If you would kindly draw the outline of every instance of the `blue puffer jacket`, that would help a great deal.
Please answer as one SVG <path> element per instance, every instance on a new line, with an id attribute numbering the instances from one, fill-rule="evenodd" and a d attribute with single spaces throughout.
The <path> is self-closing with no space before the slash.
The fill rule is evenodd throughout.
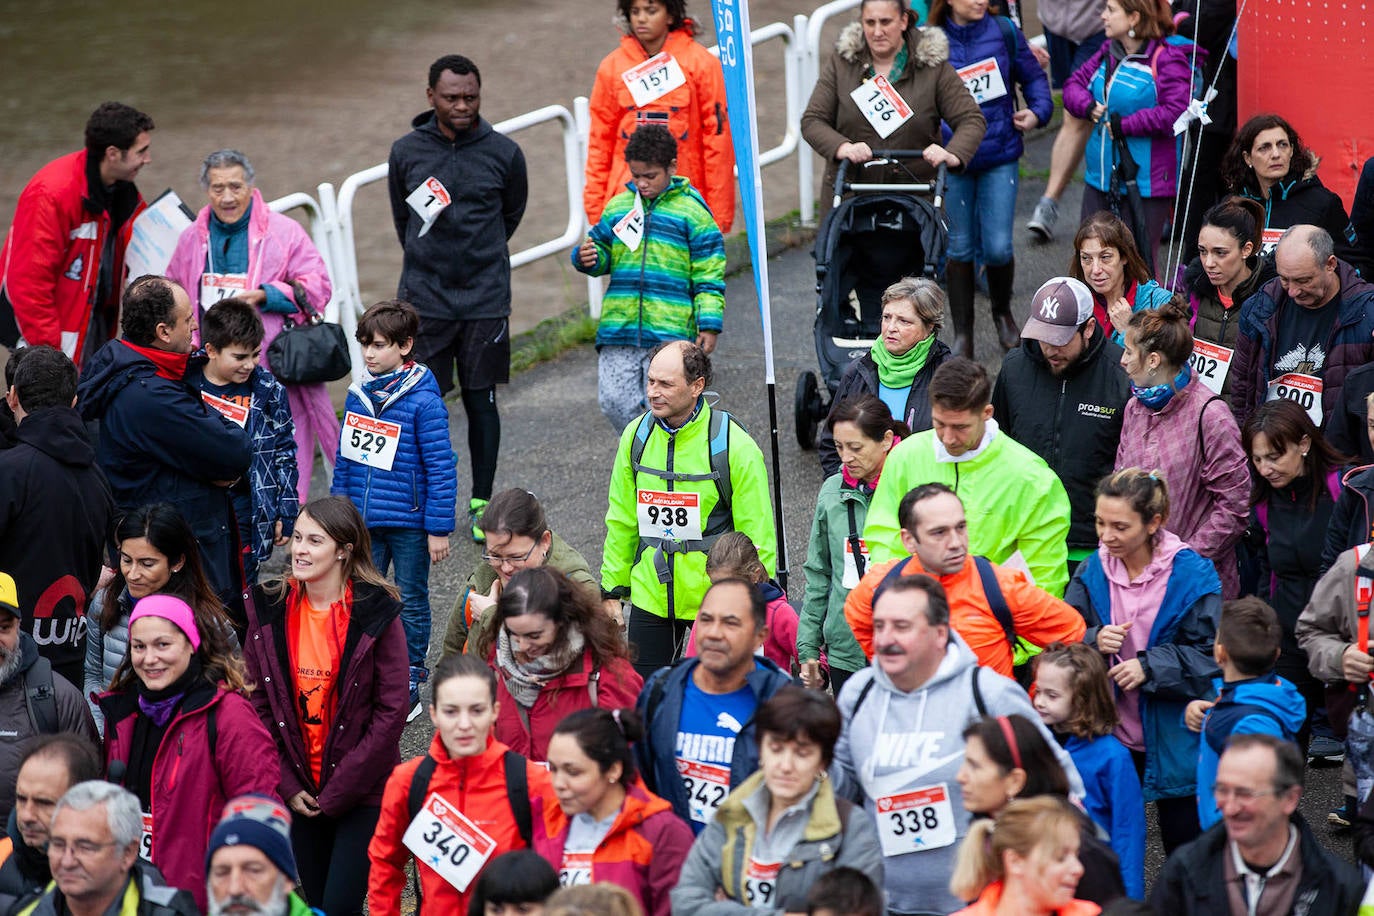
<path id="1" fill-rule="evenodd" d="M 984 102 L 981 109 L 987 123 L 987 131 L 966 171 L 974 173 L 1021 158 L 1024 148 L 1022 135 L 1013 124 L 1012 117 L 1016 109 L 1016 85 L 1020 85 L 1027 107 L 1036 115 L 1042 125 L 1048 122 L 1053 112 L 1053 102 L 1047 77 L 1032 53 L 1024 34 L 1009 20 L 989 14 L 965 26 L 957 25 L 947 18 L 943 28 L 949 40 L 949 62 L 957 70 L 990 58 L 995 59 L 1000 76 L 1007 90 L 1001 97 Z M 1005 27 L 1011 28 L 1016 60 L 1009 56 Z M 942 124 L 942 142 L 948 142 L 953 133 L 948 125 Z"/>
<path id="2" fill-rule="evenodd" d="M 341 445 L 330 493 L 349 497 L 362 514 L 369 528 L 390 527 L 421 529 L 434 536 L 449 535 L 455 528 L 456 462 L 449 435 L 448 412 L 434 376 L 423 364 L 416 364 L 404 382 L 378 407 L 357 382 L 350 386 L 345 403 L 346 416 L 341 432 Z M 399 424 L 402 430 L 390 471 L 345 458 L 344 450 L 358 430 L 350 426 L 348 413 Z"/>
<path id="3" fill-rule="evenodd" d="M 1292 683 L 1270 672 L 1262 676 L 1229 683 L 1215 679 L 1216 702 L 1204 719 L 1197 769 L 1199 787 L 1214 785 L 1221 748 L 1232 734 L 1267 734 L 1286 741 L 1294 741 L 1308 714 L 1305 698 Z M 1199 821 L 1204 831 L 1222 820 L 1212 793 L 1203 791 L 1197 794 Z"/>
<path id="4" fill-rule="evenodd" d="M 1140 709 L 1146 757 L 1142 786 L 1145 801 L 1195 795 L 1200 737 L 1183 726 L 1183 712 L 1191 699 L 1208 696 L 1218 669 L 1211 655 L 1221 608 L 1221 584 L 1212 562 L 1186 547 L 1175 555 L 1167 587 L 1142 657 L 1148 680 L 1140 692 Z M 1095 645 L 1100 627 L 1112 621 L 1110 589 L 1099 550 L 1083 561 L 1065 593 L 1065 601 L 1079 609 L 1089 625 L 1082 641 Z"/>

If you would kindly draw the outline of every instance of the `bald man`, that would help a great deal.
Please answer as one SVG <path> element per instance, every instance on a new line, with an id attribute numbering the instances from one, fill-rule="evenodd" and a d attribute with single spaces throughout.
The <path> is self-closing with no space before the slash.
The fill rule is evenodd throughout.
<path id="1" fill-rule="evenodd" d="M 1230 405 L 1241 425 L 1261 402 L 1287 398 L 1302 406 L 1316 425 L 1322 428 L 1340 405 L 1343 384 L 1348 373 L 1374 359 L 1374 287 L 1361 279 L 1351 265 L 1335 257 L 1333 238 L 1320 227 L 1300 224 L 1287 229 L 1274 252 L 1278 275 L 1242 304 L 1240 316 Z"/>

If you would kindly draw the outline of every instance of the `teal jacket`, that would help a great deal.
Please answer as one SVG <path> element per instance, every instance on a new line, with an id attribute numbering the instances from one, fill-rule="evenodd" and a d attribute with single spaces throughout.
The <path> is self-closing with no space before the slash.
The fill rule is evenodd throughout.
<path id="1" fill-rule="evenodd" d="M 589 268 L 581 265 L 578 248 L 570 256 L 575 269 L 593 276 L 610 275 L 596 337 L 596 347 L 611 345 L 651 348 L 664 341 L 694 339 L 699 331 L 720 332 L 723 327 L 725 254 L 723 236 L 700 194 L 683 176 L 673 176 L 670 186 L 654 199 L 644 201 L 645 213 L 642 242 L 633 252 L 614 233 L 613 228 L 633 207 L 636 196 L 634 186 L 611 199 L 589 236 L 597 248 L 597 263 Z"/>
<path id="2" fill-rule="evenodd" d="M 931 429 L 902 440 L 890 453 L 869 507 L 865 536 L 873 564 L 909 555 L 901 543 L 898 510 L 901 499 L 910 490 L 924 483 L 941 482 L 951 487 L 962 500 L 967 518 L 970 554 L 988 557 L 994 564 L 1005 565 L 1019 551 L 1036 585 L 1059 598 L 1068 582 L 1066 545 L 1071 508 L 1063 485 L 1043 459 L 996 428 L 994 419 L 986 425 L 994 434 L 975 456 L 954 462 L 944 452 Z"/>
<path id="3" fill-rule="evenodd" d="M 819 491 L 805 566 L 805 589 L 797 636 L 797 658 L 804 660 L 819 659 L 821 647 L 825 648 L 829 665 L 852 673 L 867 666 L 868 661 L 845 619 L 844 603 L 850 589 L 844 586 L 845 551 L 849 533 L 851 506 L 857 533 L 863 535 L 869 501 L 866 493 L 844 484 L 842 474 L 837 473 L 825 480 Z"/>
<path id="4" fill-rule="evenodd" d="M 628 598 L 635 607 L 660 617 L 693 621 L 709 583 L 705 571 L 706 551 L 684 541 L 666 542 L 662 547 L 641 542 L 638 526 L 637 489 L 699 493 L 699 506 L 703 535 L 716 528 L 712 523 L 721 518 L 720 531 L 737 530 L 750 536 L 770 577 L 776 572 L 777 545 L 767 471 L 761 451 L 745 429 L 732 419 L 725 427 L 732 494 L 731 504 L 718 506 L 721 494 L 714 480 L 669 481 L 663 472 L 708 477 L 711 472 L 709 430 L 712 409 L 702 398 L 694 415 L 679 430 L 671 431 L 658 420 L 651 422 L 638 473 L 631 465 L 632 447 L 641 421 L 631 422 L 621 435 L 609 486 L 606 534 L 601 571 L 603 590 Z"/>

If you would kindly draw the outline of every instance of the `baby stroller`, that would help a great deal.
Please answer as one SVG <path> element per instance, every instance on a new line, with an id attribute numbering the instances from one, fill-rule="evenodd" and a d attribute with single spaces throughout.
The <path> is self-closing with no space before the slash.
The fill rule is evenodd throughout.
<path id="1" fill-rule="evenodd" d="M 941 165 L 933 182 L 920 182 L 912 175 L 912 183 L 865 183 L 847 180 L 849 162 L 841 162 L 834 186 L 834 204 L 818 232 L 813 253 L 816 263 L 818 301 L 813 336 L 822 377 L 809 370 L 800 373 L 795 390 L 795 430 L 800 447 L 814 449 L 818 425 L 827 415 L 842 374 L 851 361 L 861 357 L 881 334 L 882 294 L 887 287 L 905 276 L 934 276 L 945 255 L 948 231 L 943 210 L 946 167 Z M 922 158 L 921 151 L 874 150 L 874 158 L 862 167 L 900 165 L 897 160 Z"/>

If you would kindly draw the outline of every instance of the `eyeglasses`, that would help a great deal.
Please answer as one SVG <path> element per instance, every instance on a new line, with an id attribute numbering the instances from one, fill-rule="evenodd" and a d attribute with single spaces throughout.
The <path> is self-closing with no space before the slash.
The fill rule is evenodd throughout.
<path id="1" fill-rule="evenodd" d="M 1222 784 L 1218 784 L 1213 787 L 1213 798 L 1220 805 L 1232 800 L 1242 805 L 1248 805 L 1265 796 L 1276 796 L 1287 790 L 1271 789 L 1262 790 L 1234 787 Z"/>
<path id="2" fill-rule="evenodd" d="M 75 858 L 84 860 L 94 856 L 105 848 L 120 845 L 115 841 L 101 843 L 85 840 L 79 840 L 69 843 L 66 839 L 53 837 L 49 839 L 48 847 L 50 852 L 56 854 L 60 859 L 69 848 Z"/>
<path id="3" fill-rule="evenodd" d="M 498 567 L 502 565 L 510 565 L 514 566 L 527 561 L 534 551 L 539 545 L 539 539 L 536 538 L 530 549 L 520 556 L 505 556 L 489 554 L 483 554 L 483 560 L 494 567 Z"/>

